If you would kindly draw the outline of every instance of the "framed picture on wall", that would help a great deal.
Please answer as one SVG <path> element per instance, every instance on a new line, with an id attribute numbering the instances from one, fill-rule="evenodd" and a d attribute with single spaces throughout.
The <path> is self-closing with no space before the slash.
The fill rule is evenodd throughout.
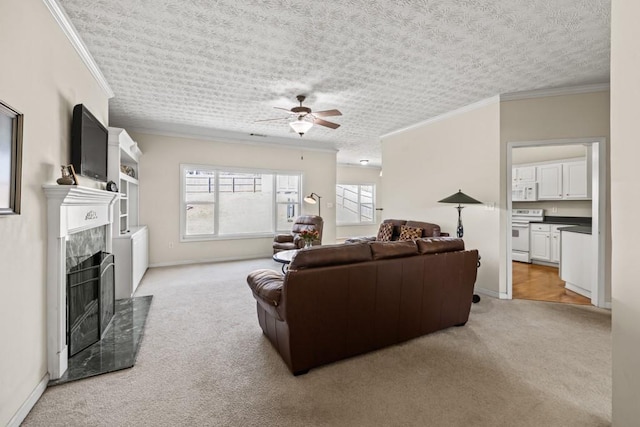
<path id="1" fill-rule="evenodd" d="M 16 110 L 1 101 L 0 102 L 0 215 L 11 215 L 20 213 L 21 188 L 22 154 L 22 143 L 23 115 Z"/>

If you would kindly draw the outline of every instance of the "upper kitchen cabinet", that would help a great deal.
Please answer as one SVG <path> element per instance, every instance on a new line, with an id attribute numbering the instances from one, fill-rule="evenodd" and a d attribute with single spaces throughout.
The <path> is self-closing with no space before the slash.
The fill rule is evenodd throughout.
<path id="1" fill-rule="evenodd" d="M 574 161 L 572 162 L 566 162 L 562 164 L 563 180 L 563 198 L 566 199 L 579 199 L 578 200 L 591 199 L 591 182 L 588 175 L 587 161 Z"/>
<path id="2" fill-rule="evenodd" d="M 538 200 L 591 200 L 591 185 L 588 167 L 586 160 L 578 159 L 580 160 L 569 160 L 558 163 L 551 163 L 537 166 L 538 188 Z"/>
<path id="3" fill-rule="evenodd" d="M 514 184 L 521 183 L 536 183 L 536 166 L 514 166 L 512 169 L 512 181 Z"/>
<path id="4" fill-rule="evenodd" d="M 537 167 L 537 175 L 539 180 L 538 185 L 538 200 L 557 200 L 563 198 L 562 175 L 562 164 L 546 164 Z"/>

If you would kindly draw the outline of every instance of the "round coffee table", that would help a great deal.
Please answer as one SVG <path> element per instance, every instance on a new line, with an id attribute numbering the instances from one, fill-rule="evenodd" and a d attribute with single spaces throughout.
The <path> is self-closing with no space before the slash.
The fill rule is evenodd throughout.
<path id="1" fill-rule="evenodd" d="M 297 253 L 299 249 L 293 249 L 291 250 L 287 250 L 278 252 L 273 255 L 273 260 L 277 262 L 282 264 L 282 271 L 285 275 L 287 266 L 289 265 L 292 259 Z"/>

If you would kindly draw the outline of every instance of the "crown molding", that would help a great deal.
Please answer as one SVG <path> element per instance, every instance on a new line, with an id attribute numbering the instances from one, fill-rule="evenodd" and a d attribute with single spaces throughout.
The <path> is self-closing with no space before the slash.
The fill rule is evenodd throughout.
<path id="1" fill-rule="evenodd" d="M 108 98 L 114 97 L 114 93 L 105 78 L 88 49 L 80 37 L 76 29 L 71 22 L 68 16 L 56 0 L 42 0 L 52 14 L 56 21 L 75 49 L 86 66 Z"/>
<path id="2" fill-rule="evenodd" d="M 140 126 L 119 126 L 127 129 L 127 132 L 131 132 L 152 135 L 183 138 L 212 141 L 224 143 L 239 143 L 248 145 L 263 146 L 269 146 L 277 148 L 336 153 L 340 151 L 330 142 L 321 141 L 306 139 L 297 140 L 290 138 L 258 135 L 254 136 L 246 133 L 187 125 L 173 124 L 152 121 L 148 121 Z"/>
<path id="3" fill-rule="evenodd" d="M 500 101 L 500 97 L 497 95 L 465 106 L 428 119 L 424 121 L 399 129 L 380 136 L 380 139 L 384 139 L 402 133 L 443 120 L 490 105 Z"/>
<path id="4" fill-rule="evenodd" d="M 578 86 L 562 87 L 539 89 L 527 91 L 507 93 L 500 95 L 500 101 L 508 101 L 529 99 L 545 97 L 582 94 L 606 91 L 610 90 L 610 83 L 598 83 L 596 84 L 582 85 Z"/>

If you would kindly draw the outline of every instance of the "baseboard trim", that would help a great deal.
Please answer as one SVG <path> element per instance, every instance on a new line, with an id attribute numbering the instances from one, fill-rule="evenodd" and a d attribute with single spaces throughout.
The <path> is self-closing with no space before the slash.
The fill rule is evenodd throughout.
<path id="1" fill-rule="evenodd" d="M 150 263 L 149 266 L 150 268 L 161 267 L 166 267 L 183 265 L 187 265 L 207 263 L 213 263 L 235 261 L 239 261 L 257 259 L 263 259 L 269 257 L 269 254 L 254 254 L 254 255 L 227 257 L 201 259 L 189 260 L 173 261 L 157 263 Z"/>
<path id="2" fill-rule="evenodd" d="M 484 288 L 479 287 L 475 287 L 474 290 L 475 292 L 488 296 L 498 299 L 508 299 L 508 295 L 506 293 L 502 293 L 497 291 L 491 290 Z"/>
<path id="3" fill-rule="evenodd" d="M 38 384 L 31 393 L 16 413 L 8 423 L 8 427 L 19 427 L 31 410 L 35 405 L 44 392 L 46 388 L 49 381 L 49 374 L 47 373 Z"/>

